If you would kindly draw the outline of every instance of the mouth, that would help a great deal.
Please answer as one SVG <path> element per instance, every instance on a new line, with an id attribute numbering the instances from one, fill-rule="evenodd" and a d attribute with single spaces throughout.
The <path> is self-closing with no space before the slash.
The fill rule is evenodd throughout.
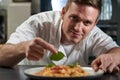
<path id="1" fill-rule="evenodd" d="M 76 38 L 83 37 L 83 34 L 79 32 L 71 31 L 73 37 Z"/>

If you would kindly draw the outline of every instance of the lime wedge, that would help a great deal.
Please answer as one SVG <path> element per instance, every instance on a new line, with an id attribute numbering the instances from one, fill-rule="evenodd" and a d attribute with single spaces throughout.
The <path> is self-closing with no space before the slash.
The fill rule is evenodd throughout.
<path id="1" fill-rule="evenodd" d="M 65 55 L 61 52 L 59 50 L 57 54 L 53 54 L 50 56 L 50 60 L 58 61 L 61 60 Z"/>

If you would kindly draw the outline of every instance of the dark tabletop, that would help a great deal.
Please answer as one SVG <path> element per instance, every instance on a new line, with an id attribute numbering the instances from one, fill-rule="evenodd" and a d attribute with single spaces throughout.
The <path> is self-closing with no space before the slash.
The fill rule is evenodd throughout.
<path id="1" fill-rule="evenodd" d="M 24 73 L 24 70 L 30 68 L 39 67 L 37 66 L 30 66 L 26 65 L 28 66 L 24 65 L 20 65 L 22 66 L 17 66 L 13 68 L 5 68 L 1 67 L 0 70 L 0 80 L 34 80 L 36 79 L 31 79 L 27 77 Z M 106 74 L 104 74 L 100 76 L 87 79 L 86 77 L 86 79 L 82 78 L 84 79 L 80 78 L 82 79 L 77 78 L 76 80 L 120 80 L 120 72 L 116 72 L 118 73 Z M 40 79 L 38 80 L 42 80 L 44 79 Z M 61 79 L 56 79 L 59 80 Z M 74 79 L 69 79 L 72 80 Z"/>

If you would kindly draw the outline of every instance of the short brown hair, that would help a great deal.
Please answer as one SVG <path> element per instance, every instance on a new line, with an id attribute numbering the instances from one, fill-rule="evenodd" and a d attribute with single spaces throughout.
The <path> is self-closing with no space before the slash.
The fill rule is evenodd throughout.
<path id="1" fill-rule="evenodd" d="M 91 6 L 99 10 L 100 14 L 101 12 L 102 0 L 68 0 L 66 5 L 66 9 L 68 9 L 72 2 L 76 3 L 77 4 L 81 4 Z"/>

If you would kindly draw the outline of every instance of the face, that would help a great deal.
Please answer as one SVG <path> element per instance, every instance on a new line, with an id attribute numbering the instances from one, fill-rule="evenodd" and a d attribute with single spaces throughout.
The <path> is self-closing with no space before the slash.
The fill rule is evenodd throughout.
<path id="1" fill-rule="evenodd" d="M 69 44 L 73 43 L 71 44 L 75 44 L 79 42 L 85 38 L 94 27 L 96 25 L 98 16 L 99 15 L 99 11 L 95 8 L 89 6 L 83 5 L 78 5 L 74 3 L 72 3 L 69 7 L 69 8 L 67 11 L 64 7 L 62 10 L 62 11 L 61 15 L 63 20 L 62 29 L 62 37 L 61 42 L 65 44 L 69 43 Z"/>

